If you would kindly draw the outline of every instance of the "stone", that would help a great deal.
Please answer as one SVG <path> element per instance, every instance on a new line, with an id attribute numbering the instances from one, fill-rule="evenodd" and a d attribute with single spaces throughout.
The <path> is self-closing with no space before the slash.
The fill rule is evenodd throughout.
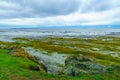
<path id="1" fill-rule="evenodd" d="M 80 71 L 79 69 L 72 66 L 67 66 L 66 68 L 65 66 L 65 70 L 64 68 L 63 74 L 71 76 L 79 76 L 81 72 Z"/>
<path id="2" fill-rule="evenodd" d="M 80 76 L 80 74 L 84 73 L 95 74 L 100 73 L 104 73 L 105 71 L 105 67 L 104 66 L 94 62 L 93 60 L 84 56 L 80 54 L 79 55 L 71 56 L 66 59 L 65 64 L 65 68 L 63 70 L 63 74 L 65 74 L 73 76 Z"/>

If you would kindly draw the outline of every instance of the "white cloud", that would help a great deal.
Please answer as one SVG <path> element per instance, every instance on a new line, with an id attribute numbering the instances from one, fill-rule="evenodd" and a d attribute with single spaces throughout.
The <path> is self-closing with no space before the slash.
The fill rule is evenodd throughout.
<path id="1" fill-rule="evenodd" d="M 78 8 L 76 7 L 73 8 L 74 10 L 69 10 L 75 5 L 71 5 L 71 2 L 73 3 L 75 1 L 71 0 L 71 1 L 68 6 L 65 8 L 61 7 L 64 6 L 65 3 L 69 2 L 69 0 L 63 0 L 61 1 L 57 3 L 57 1 L 55 0 L 52 1 L 52 3 L 46 4 L 46 1 L 40 0 L 42 1 L 37 0 L 33 1 L 23 0 L 17 2 L 17 0 L 14 0 L 14 2 L 9 1 L 8 3 L 7 0 L 3 1 L 0 1 L 0 14 L 1 18 L 0 20 L 0 24 L 4 24 L 19 25 L 90 25 L 105 24 L 109 24 L 118 23 L 120 20 L 120 1 L 118 0 L 100 0 L 102 1 L 94 0 L 78 0 L 79 2 L 79 9 L 74 9 L 74 8 Z M 54 8 L 50 7 L 53 5 L 57 8 Z M 27 5 L 24 4 L 28 1 Z M 65 12 L 63 11 L 69 11 L 67 12 L 63 13 Z M 46 8 L 41 8 L 41 7 L 45 7 Z M 59 3 L 61 4 L 58 6 Z M 37 12 L 36 10 L 37 8 Z M 5 5 L 2 5 L 3 4 Z"/>

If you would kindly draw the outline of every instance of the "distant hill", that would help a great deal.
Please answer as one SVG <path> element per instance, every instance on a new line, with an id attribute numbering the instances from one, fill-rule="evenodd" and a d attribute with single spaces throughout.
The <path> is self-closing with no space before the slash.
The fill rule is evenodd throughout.
<path id="1" fill-rule="evenodd" d="M 82 28 L 120 28 L 120 25 L 83 25 L 69 26 L 40 26 L 26 25 L 0 25 L 0 28 L 35 28 L 48 29 L 65 29 L 63 28 L 68 29 L 70 29 L 75 28 L 73 29 Z"/>

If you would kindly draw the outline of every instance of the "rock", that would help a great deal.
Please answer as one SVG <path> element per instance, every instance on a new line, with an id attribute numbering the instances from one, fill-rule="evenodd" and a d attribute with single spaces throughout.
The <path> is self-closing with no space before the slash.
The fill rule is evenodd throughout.
<path id="1" fill-rule="evenodd" d="M 39 64 L 38 67 L 39 65 L 39 70 L 43 72 L 47 72 L 47 68 L 43 63 L 39 61 L 38 64 Z"/>
<path id="2" fill-rule="evenodd" d="M 94 74 L 101 73 L 105 72 L 105 67 L 104 66 L 94 62 L 93 60 L 84 56 L 80 54 L 79 55 L 73 56 L 68 57 L 65 62 L 65 68 L 61 71 L 64 75 L 65 74 L 73 76 L 78 76 L 83 73 L 87 73 Z"/>
<path id="3" fill-rule="evenodd" d="M 51 74 L 60 74 L 58 73 L 60 68 L 58 65 L 54 65 L 51 64 L 47 65 L 47 72 Z"/>
<path id="4" fill-rule="evenodd" d="M 70 64 L 75 65 L 75 63 L 83 62 L 88 61 L 92 61 L 92 59 L 86 57 L 80 54 L 76 56 L 70 56 L 66 59 L 65 63 L 66 65 Z"/>
<path id="5" fill-rule="evenodd" d="M 65 66 L 65 61 L 68 56 L 65 54 L 60 54 L 56 52 L 51 53 L 51 55 L 49 55 L 45 54 L 40 51 L 36 51 L 35 49 L 31 48 L 25 48 L 26 51 L 33 56 L 35 56 L 35 58 L 36 60 L 41 62 L 45 65 L 47 69 L 47 73 L 54 74 L 60 74 L 61 69 L 65 67 L 62 66 Z"/>
<path id="6" fill-rule="evenodd" d="M 90 62 L 82 62 L 84 63 L 80 63 L 76 65 L 75 66 L 80 69 L 83 70 L 88 73 L 93 74 L 102 73 L 106 70 L 104 70 L 104 66 L 101 65 L 96 63 Z"/>
<path id="7" fill-rule="evenodd" d="M 99 51 L 101 49 L 97 48 L 92 48 L 93 51 Z"/>
<path id="8" fill-rule="evenodd" d="M 68 66 L 67 68 L 66 66 L 63 72 L 63 74 L 71 76 L 79 76 L 81 72 L 80 71 L 79 69 L 72 66 Z"/>

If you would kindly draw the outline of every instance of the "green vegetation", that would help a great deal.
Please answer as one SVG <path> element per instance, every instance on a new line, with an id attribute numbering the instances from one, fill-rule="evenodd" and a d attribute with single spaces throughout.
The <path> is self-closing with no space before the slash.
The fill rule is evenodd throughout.
<path id="1" fill-rule="evenodd" d="M 120 78 L 120 55 L 120 39 L 119 37 L 115 37 L 107 36 L 109 37 L 100 36 L 102 37 L 90 38 L 63 38 L 55 37 L 57 38 L 51 37 L 46 37 L 38 39 L 24 38 L 16 38 L 12 39 L 16 42 L 4 42 L 0 41 L 0 80 L 41 80 L 119 80 Z M 107 69 L 106 73 L 102 74 L 93 74 L 95 75 L 87 74 L 81 74 L 81 76 L 75 77 L 63 75 L 63 76 L 48 74 L 44 72 L 33 70 L 32 71 L 31 66 L 38 66 L 38 65 L 34 60 L 34 58 L 30 56 L 26 53 L 22 47 L 31 47 L 37 50 L 44 50 L 48 52 L 50 54 L 53 52 L 57 52 L 61 54 L 68 54 L 70 55 L 83 54 L 83 55 L 93 59 L 94 61 L 103 65 L 108 66 Z"/>
<path id="2" fill-rule="evenodd" d="M 107 65 L 108 64 L 119 65 L 120 59 L 119 60 L 120 56 L 120 45 L 119 47 L 120 43 L 120 38 L 118 37 L 113 37 L 107 36 L 109 37 L 100 36 L 102 37 L 92 38 L 59 38 L 59 37 L 57 38 L 49 37 L 37 39 L 33 39 L 19 38 L 14 38 L 14 39 L 19 45 L 27 47 L 32 47 L 36 49 L 43 50 L 47 51 L 48 53 L 55 52 L 61 53 L 74 55 L 77 54 L 82 54 L 84 55 L 95 59 L 103 64 Z M 20 42 L 24 42 L 25 43 L 20 43 Z"/>
<path id="3" fill-rule="evenodd" d="M 30 67 L 33 66 L 37 66 L 37 64 L 27 59 L 18 57 L 14 57 L 11 55 L 7 54 L 8 51 L 5 49 L 0 49 L 0 80 L 40 80 L 38 79 L 47 80 L 59 80 L 59 78 L 61 78 L 60 80 L 64 80 L 72 78 L 71 79 L 71 80 L 75 80 L 79 78 L 76 78 L 68 76 L 63 76 L 65 77 L 61 76 L 53 75 L 37 71 L 31 70 Z"/>

